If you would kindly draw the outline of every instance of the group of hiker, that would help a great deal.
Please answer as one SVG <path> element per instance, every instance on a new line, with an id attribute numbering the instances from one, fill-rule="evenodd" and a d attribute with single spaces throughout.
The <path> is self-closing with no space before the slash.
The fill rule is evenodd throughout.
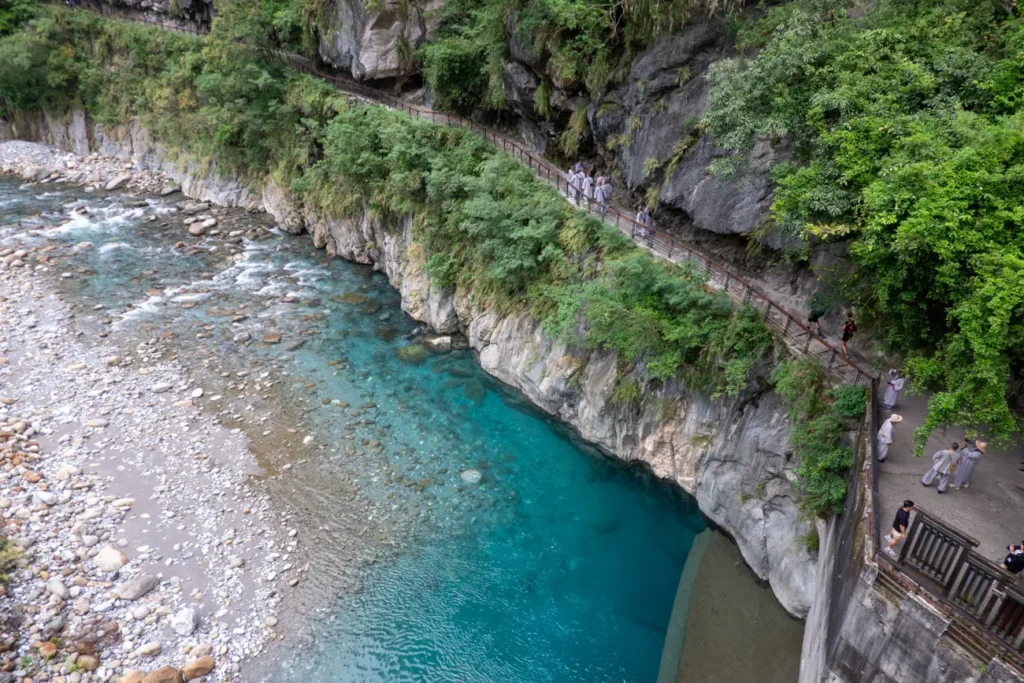
<path id="1" fill-rule="evenodd" d="M 821 304 L 819 299 L 816 296 L 812 301 L 811 309 L 808 318 L 808 328 L 815 332 L 821 339 L 825 336 L 821 329 L 821 319 L 827 312 L 826 307 Z M 857 330 L 857 325 L 852 311 L 848 311 L 842 327 L 841 346 L 843 355 L 848 359 L 850 358 L 849 352 L 847 344 L 853 337 Z"/>
<path id="2" fill-rule="evenodd" d="M 581 162 L 577 162 L 568 170 L 569 193 L 572 200 L 579 203 L 583 197 L 587 204 L 602 215 L 606 214 L 614 190 L 610 177 L 603 175 L 592 176 Z M 652 227 L 652 221 L 649 208 L 645 205 L 636 213 L 637 233 L 644 237 Z"/>
<path id="3" fill-rule="evenodd" d="M 599 175 L 595 178 L 585 168 L 581 162 L 577 162 L 569 171 L 568 175 L 569 183 L 572 188 L 571 193 L 573 200 L 579 202 L 581 195 L 588 200 L 588 204 L 596 202 L 598 211 L 602 214 L 606 212 L 613 191 L 613 187 L 608 176 Z"/>
<path id="4" fill-rule="evenodd" d="M 938 478 L 937 492 L 941 494 L 946 492 L 950 485 L 955 489 L 968 488 L 978 462 L 987 450 L 987 442 L 968 438 L 963 448 L 956 442 L 951 442 L 948 448 L 938 450 L 932 456 L 932 464 L 920 481 L 925 487 L 929 486 Z M 890 369 L 882 402 L 885 412 L 891 413 L 881 426 L 877 434 L 877 457 L 880 462 L 887 458 L 889 447 L 893 442 L 893 426 L 903 420 L 902 416 L 891 412 L 896 403 L 899 394 L 903 389 L 906 381 L 896 369 Z"/>

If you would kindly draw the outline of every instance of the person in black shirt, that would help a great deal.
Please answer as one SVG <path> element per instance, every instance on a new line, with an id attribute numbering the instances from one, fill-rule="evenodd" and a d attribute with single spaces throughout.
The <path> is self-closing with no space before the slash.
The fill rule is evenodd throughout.
<path id="1" fill-rule="evenodd" d="M 853 337 L 857 330 L 857 326 L 852 311 L 848 312 L 842 328 L 842 334 L 841 343 L 843 355 L 849 360 L 849 354 L 847 344 Z"/>
<path id="2" fill-rule="evenodd" d="M 914 502 L 909 500 L 905 500 L 902 507 L 897 512 L 893 524 L 893 528 L 887 536 L 888 546 L 885 550 L 891 556 L 895 558 L 897 555 L 894 549 L 897 544 L 903 539 L 906 534 L 909 524 L 910 513 L 914 506 Z"/>
<path id="3" fill-rule="evenodd" d="M 1024 568 L 1024 540 L 1020 545 L 1011 545 L 1007 546 L 1009 553 L 1004 560 L 1004 566 L 1011 574 L 1018 575 Z"/>

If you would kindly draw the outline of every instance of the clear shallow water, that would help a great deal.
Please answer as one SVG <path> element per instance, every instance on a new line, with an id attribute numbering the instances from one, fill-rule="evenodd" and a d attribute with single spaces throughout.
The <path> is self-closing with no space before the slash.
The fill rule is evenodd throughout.
<path id="1" fill-rule="evenodd" d="M 587 450 L 484 375 L 468 351 L 401 361 L 398 353 L 419 325 L 401 314 L 398 295 L 381 275 L 343 261 L 327 261 L 305 237 L 209 239 L 200 246 L 218 248 L 191 253 L 173 246 L 179 239 L 194 244 L 175 217 L 173 226 L 160 227 L 170 203 L 157 200 L 135 208 L 68 189 L 46 196 L 40 188 L 19 191 L 11 179 L 0 179 L 0 225 L 23 221 L 21 226 L 0 227 L 0 242 L 62 243 L 54 273 L 75 273 L 60 285 L 87 305 L 103 304 L 115 330 L 129 335 L 140 330 L 173 332 L 186 349 L 201 345 L 217 354 L 261 368 L 279 369 L 288 400 L 306 409 L 321 448 L 300 462 L 294 471 L 310 488 L 276 486 L 272 495 L 327 529 L 342 529 L 342 496 L 352 489 L 368 501 L 367 515 L 377 517 L 383 539 L 397 539 L 398 552 L 360 572 L 355 590 L 331 590 L 331 566 L 345 550 L 342 540 L 327 535 L 311 553 L 324 585 L 315 611 L 307 604 L 296 611 L 314 626 L 312 645 L 269 678 L 285 681 L 654 681 L 677 584 L 693 537 L 705 527 L 692 501 L 640 471 L 627 469 Z M 471 468 L 483 476 L 478 484 L 465 483 L 460 475 Z M 280 344 L 259 344 L 265 333 L 281 333 Z M 240 331 L 249 331 L 256 344 L 232 341 Z M 89 206 L 89 217 L 72 213 L 80 205 Z"/>

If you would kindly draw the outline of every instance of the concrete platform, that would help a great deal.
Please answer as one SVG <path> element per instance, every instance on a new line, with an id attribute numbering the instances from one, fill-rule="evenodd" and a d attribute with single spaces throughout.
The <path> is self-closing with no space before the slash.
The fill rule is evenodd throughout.
<path id="1" fill-rule="evenodd" d="M 1024 449 L 998 450 L 990 445 L 987 452 L 978 463 L 969 487 L 959 490 L 949 487 L 945 494 L 937 494 L 937 480 L 927 489 L 921 483 L 921 478 L 931 465 L 931 456 L 935 451 L 948 447 L 950 440 L 964 445 L 963 429 L 951 429 L 944 433 L 937 431 L 929 438 L 921 458 L 914 458 L 913 432 L 925 420 L 928 396 L 907 396 L 904 392 L 893 411 L 905 417 L 903 421 L 894 425 L 893 438 L 886 461 L 880 464 L 879 480 L 881 525 L 883 535 L 890 528 L 897 509 L 905 499 L 910 499 L 931 513 L 981 542 L 978 552 L 1000 564 L 1005 556 L 1007 544 L 1024 541 L 1024 472 L 1019 471 L 1024 459 Z"/>

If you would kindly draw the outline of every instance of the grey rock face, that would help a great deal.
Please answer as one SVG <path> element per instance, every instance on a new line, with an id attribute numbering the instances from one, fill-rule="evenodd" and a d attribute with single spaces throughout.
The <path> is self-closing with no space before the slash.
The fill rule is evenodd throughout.
<path id="1" fill-rule="evenodd" d="M 627 82 L 591 107 L 590 119 L 594 135 L 600 141 L 616 140 L 616 161 L 630 189 L 642 188 L 653 182 L 661 185 L 660 202 L 687 213 L 696 227 L 723 234 L 750 233 L 765 220 L 773 197 L 769 174 L 770 167 L 786 150 L 776 150 L 766 143 L 759 144 L 739 165 L 744 170 L 729 178 L 708 174 L 709 167 L 716 159 L 733 156 L 697 131 L 696 126 L 706 106 L 708 85 L 704 76 L 711 63 L 728 56 L 730 45 L 721 26 L 711 20 L 701 20 L 688 25 L 678 32 L 658 38 L 652 46 L 634 61 Z M 676 158 L 674 171 L 665 179 L 660 171 L 649 177 L 644 172 L 650 158 L 665 167 Z"/>
<path id="2" fill-rule="evenodd" d="M 333 30 L 322 36 L 319 51 L 322 58 L 333 65 L 350 71 L 356 79 L 371 80 L 399 77 L 409 72 L 402 52 L 415 50 L 433 31 L 436 21 L 431 18 L 432 14 L 443 5 L 443 0 L 430 0 L 408 4 L 391 1 L 372 9 L 362 0 L 333 0 L 329 10 L 329 23 Z"/>

